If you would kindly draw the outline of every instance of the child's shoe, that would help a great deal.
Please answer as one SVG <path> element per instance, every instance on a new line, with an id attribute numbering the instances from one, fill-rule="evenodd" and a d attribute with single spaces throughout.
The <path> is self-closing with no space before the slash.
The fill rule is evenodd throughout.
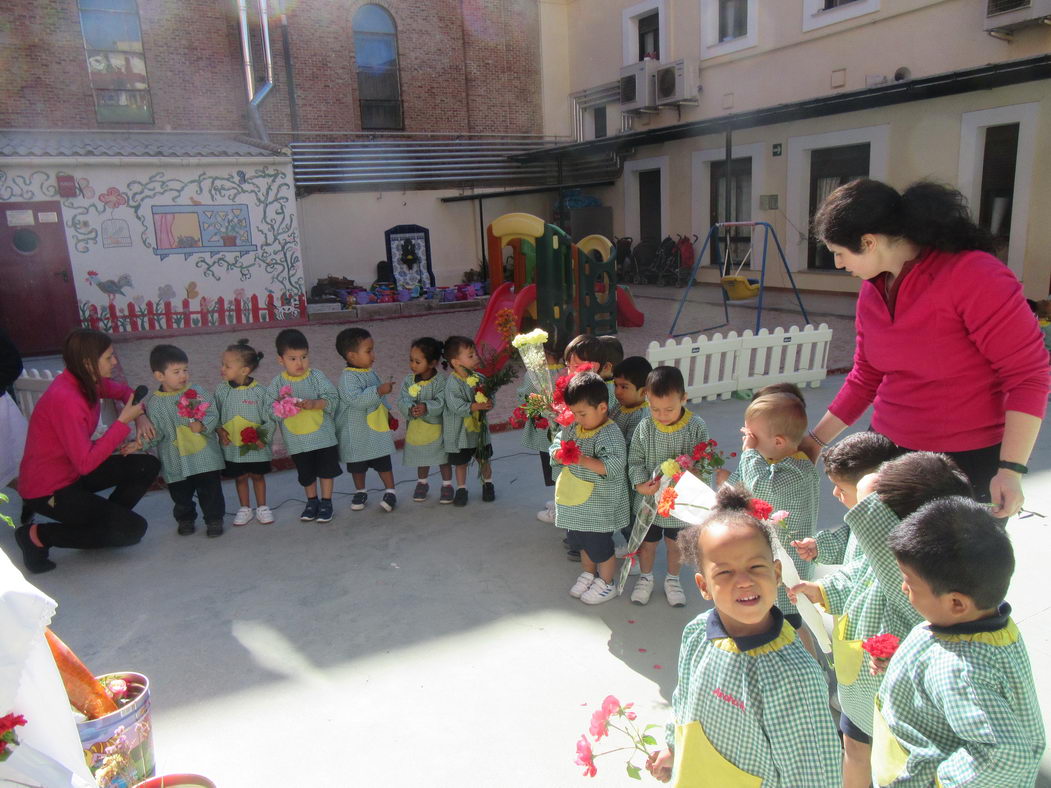
<path id="1" fill-rule="evenodd" d="M 494 484 L 490 481 L 485 481 L 482 486 L 482 502 L 491 502 L 495 501 L 495 489 Z"/>
<path id="2" fill-rule="evenodd" d="M 455 492 L 453 500 L 453 506 L 463 507 L 467 505 L 468 501 L 468 490 L 464 487 L 460 487 Z"/>
<path id="3" fill-rule="evenodd" d="M 333 517 L 333 505 L 331 499 L 321 499 L 318 506 L 317 523 L 327 523 L 331 521 Z"/>
<path id="4" fill-rule="evenodd" d="M 178 522 L 177 533 L 180 535 L 190 535 L 195 533 L 196 528 L 194 522 L 189 521 Z"/>
<path id="5" fill-rule="evenodd" d="M 40 547 L 33 543 L 30 534 L 32 521 L 17 528 L 15 532 L 15 539 L 23 555 L 23 562 L 27 570 L 35 574 L 43 573 L 56 568 L 56 564 L 48 559 L 49 548 L 45 547 Z"/>
<path id="6" fill-rule="evenodd" d="M 273 524 L 275 518 L 270 508 L 265 505 L 259 505 L 255 511 L 255 516 L 258 522 L 262 524 Z"/>
<path id="7" fill-rule="evenodd" d="M 615 583 L 606 583 L 601 577 L 596 577 L 594 581 L 588 589 L 580 598 L 585 604 L 596 605 L 611 600 L 617 596 L 616 586 Z"/>
<path id="8" fill-rule="evenodd" d="M 595 579 L 595 575 L 590 572 L 582 572 L 578 577 L 569 592 L 570 596 L 579 599 L 591 586 Z"/>
<path id="9" fill-rule="evenodd" d="M 253 518 L 253 511 L 250 507 L 244 506 L 245 507 L 240 507 L 233 520 L 233 526 L 244 526 L 251 522 Z"/>
<path id="10" fill-rule="evenodd" d="M 651 575 L 640 575 L 637 581 L 630 597 L 631 602 L 638 605 L 643 605 L 647 604 L 652 594 L 654 582 Z"/>
<path id="11" fill-rule="evenodd" d="M 300 520 L 304 522 L 313 521 L 317 519 L 320 504 L 318 498 L 308 499 L 306 506 L 300 516 Z"/>
<path id="12" fill-rule="evenodd" d="M 450 504 L 454 503 L 454 488 L 450 485 L 442 485 L 440 493 L 439 504 Z"/>
<path id="13" fill-rule="evenodd" d="M 381 508 L 388 512 L 393 511 L 397 503 L 397 499 L 395 494 L 391 492 L 385 492 L 380 503 Z"/>
<path id="14" fill-rule="evenodd" d="M 413 502 L 422 502 L 426 501 L 429 491 L 429 484 L 420 480 L 416 485 L 414 490 L 413 497 Z"/>
<path id="15" fill-rule="evenodd" d="M 552 504 L 536 514 L 537 519 L 542 522 L 551 524 L 555 523 L 555 511 L 554 502 L 549 502 Z"/>
<path id="16" fill-rule="evenodd" d="M 686 598 L 681 586 L 680 581 L 678 576 L 669 576 L 665 578 L 664 589 L 667 600 L 670 605 L 674 607 L 682 607 L 686 605 Z"/>
<path id="17" fill-rule="evenodd" d="M 368 497 L 367 493 L 363 492 L 357 492 L 352 496 L 351 509 L 353 511 L 359 511 L 364 509 L 366 505 Z"/>
<path id="18" fill-rule="evenodd" d="M 220 520 L 206 523 L 206 537 L 213 538 L 218 537 L 222 535 L 224 531 L 223 522 Z"/>
<path id="19" fill-rule="evenodd" d="M 581 555 L 580 550 L 571 548 L 567 550 L 567 560 L 574 562 L 581 562 Z"/>

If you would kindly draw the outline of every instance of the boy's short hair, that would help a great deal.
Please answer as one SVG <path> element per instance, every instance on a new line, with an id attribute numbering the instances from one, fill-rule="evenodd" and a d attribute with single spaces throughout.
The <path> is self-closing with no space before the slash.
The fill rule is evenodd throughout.
<path id="1" fill-rule="evenodd" d="M 789 393 L 771 393 L 753 399 L 749 404 L 744 415 L 745 421 L 754 420 L 761 420 L 777 435 L 783 436 L 793 444 L 798 444 L 806 434 L 808 422 L 804 403 L 796 395 Z"/>
<path id="2" fill-rule="evenodd" d="M 566 340 L 565 336 L 556 330 L 547 330 L 548 338 L 543 344 L 545 352 L 554 358 L 564 361 L 566 345 Z"/>
<path id="3" fill-rule="evenodd" d="M 646 386 L 648 376 L 654 368 L 646 358 L 639 356 L 632 356 L 624 359 L 613 367 L 613 378 L 624 378 L 639 390 Z"/>
<path id="4" fill-rule="evenodd" d="M 304 334 L 297 329 L 288 328 L 280 331 L 275 340 L 276 349 L 278 356 L 283 356 L 288 350 L 309 350 L 309 344 Z"/>
<path id="5" fill-rule="evenodd" d="M 876 495 L 902 520 L 930 501 L 947 496 L 958 496 L 973 498 L 973 491 L 968 478 L 949 456 L 932 452 L 910 452 L 883 464 L 879 470 L 876 485 Z"/>
<path id="6" fill-rule="evenodd" d="M 719 524 L 756 530 L 760 533 L 770 548 L 773 556 L 774 534 L 772 528 L 767 522 L 756 519 L 748 510 L 752 497 L 743 486 L 725 483 L 716 491 L 716 507 L 698 524 L 687 526 L 677 541 L 681 551 L 683 561 L 700 569 L 703 556 L 700 546 L 700 537 L 710 526 Z"/>
<path id="7" fill-rule="evenodd" d="M 882 434 L 869 430 L 849 435 L 823 450 L 822 457 L 826 474 L 831 477 L 855 485 L 866 474 L 877 471 L 882 464 L 901 455 L 904 451 Z"/>
<path id="8" fill-rule="evenodd" d="M 1015 566 L 1013 549 L 1007 532 L 985 507 L 971 499 L 953 495 L 931 501 L 902 521 L 889 536 L 888 543 L 896 558 L 922 578 L 938 596 L 955 591 L 970 597 L 978 608 L 985 610 L 996 608 L 1005 598 Z"/>
<path id="9" fill-rule="evenodd" d="M 805 409 L 805 399 L 801 390 L 796 384 L 788 382 L 781 382 L 768 385 L 756 390 L 751 399 L 754 401 L 760 397 L 772 394 L 788 394 L 794 396 L 802 403 Z"/>
<path id="10" fill-rule="evenodd" d="M 571 407 L 578 404 L 582 401 L 593 407 L 597 407 L 603 403 L 608 404 L 608 389 L 606 384 L 598 374 L 593 372 L 583 372 L 575 375 L 571 378 L 564 391 L 564 400 L 567 406 Z"/>
<path id="11" fill-rule="evenodd" d="M 187 354 L 179 348 L 170 344 L 162 344 L 156 346 L 151 350 L 149 360 L 151 371 L 156 372 L 164 373 L 169 366 L 175 364 L 188 364 L 189 360 Z"/>
<path id="12" fill-rule="evenodd" d="M 603 354 L 604 350 L 601 342 L 598 337 L 590 334 L 582 334 L 577 336 L 566 345 L 563 356 L 564 362 L 568 364 L 571 357 L 575 356 L 581 361 L 598 363 L 600 366 L 603 362 Z"/>
<path id="13" fill-rule="evenodd" d="M 358 327 L 351 327 L 340 331 L 336 339 L 336 349 L 341 358 L 345 360 L 347 353 L 356 351 L 362 342 L 371 338 L 371 335 L 366 329 Z"/>
<path id="14" fill-rule="evenodd" d="M 672 395 L 685 396 L 685 383 L 681 371 L 675 367 L 661 365 L 653 368 L 646 379 L 646 386 L 648 394 L 652 396 L 662 397 Z"/>
<path id="15" fill-rule="evenodd" d="M 452 335 L 447 338 L 443 344 L 443 366 L 447 366 L 453 359 L 457 358 L 464 348 L 476 348 L 474 340 L 469 337 L 460 335 Z"/>
<path id="16" fill-rule="evenodd" d="M 610 335 L 602 335 L 597 338 L 601 344 L 603 357 L 600 363 L 610 365 L 611 369 L 625 358 L 623 346 L 617 337 Z"/>

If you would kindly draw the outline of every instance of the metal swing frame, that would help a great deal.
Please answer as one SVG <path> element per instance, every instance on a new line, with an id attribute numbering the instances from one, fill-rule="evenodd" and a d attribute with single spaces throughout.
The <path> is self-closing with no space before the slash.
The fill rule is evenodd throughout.
<path id="1" fill-rule="evenodd" d="M 755 329 L 757 334 L 760 329 L 764 296 L 769 242 L 772 235 L 779 256 L 791 285 L 805 323 L 810 321 L 782 247 L 775 230 L 768 222 L 760 221 L 748 222 L 725 222 L 713 224 L 710 229 L 692 267 L 688 281 L 669 331 L 668 336 L 676 338 L 704 332 L 725 326 L 729 324 L 728 306 L 730 299 L 724 286 L 720 283 L 724 309 L 724 322 L 719 324 L 700 329 L 676 333 L 676 328 L 683 309 L 687 301 L 690 290 L 696 282 L 696 275 L 705 257 L 709 244 L 713 245 L 716 256 L 719 257 L 719 232 L 728 228 L 743 227 L 762 228 L 764 232 L 762 250 Z M 729 243 L 727 243 L 727 252 L 723 263 L 720 267 L 720 280 L 726 275 L 726 269 L 729 264 Z M 753 231 L 749 256 L 756 244 Z M 742 265 L 747 261 L 747 255 Z"/>

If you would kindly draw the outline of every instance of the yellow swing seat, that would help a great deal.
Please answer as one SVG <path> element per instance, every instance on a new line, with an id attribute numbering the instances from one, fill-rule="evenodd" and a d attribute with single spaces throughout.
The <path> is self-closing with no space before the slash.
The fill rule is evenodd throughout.
<path id="1" fill-rule="evenodd" d="M 759 282 L 750 281 L 747 277 L 738 275 L 729 275 L 721 277 L 720 283 L 730 300 L 744 300 L 756 297 L 759 291 Z"/>

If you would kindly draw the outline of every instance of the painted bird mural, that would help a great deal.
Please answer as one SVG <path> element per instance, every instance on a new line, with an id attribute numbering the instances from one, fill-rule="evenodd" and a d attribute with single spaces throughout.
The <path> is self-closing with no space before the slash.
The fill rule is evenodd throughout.
<path id="1" fill-rule="evenodd" d="M 117 295 L 125 296 L 124 290 L 133 286 L 133 282 L 130 274 L 125 273 L 120 275 L 116 280 L 101 280 L 96 271 L 88 271 L 87 281 L 97 287 L 108 296 L 111 303 Z"/>

